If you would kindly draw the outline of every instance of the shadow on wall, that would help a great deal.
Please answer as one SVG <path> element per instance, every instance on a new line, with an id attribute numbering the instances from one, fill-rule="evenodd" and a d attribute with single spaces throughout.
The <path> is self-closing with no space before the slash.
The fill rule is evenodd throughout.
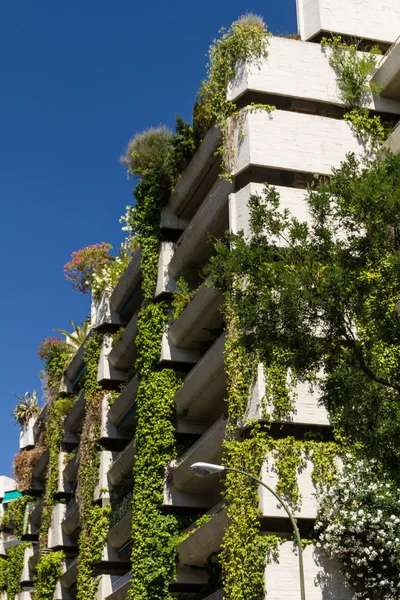
<path id="1" fill-rule="evenodd" d="M 321 596 L 322 600 L 351 600 L 353 595 L 349 587 L 346 586 L 344 577 L 340 572 L 340 564 L 335 560 L 329 558 L 324 551 L 315 547 L 313 549 L 313 559 L 318 567 L 318 571 L 314 580 L 315 587 L 321 588 Z"/>

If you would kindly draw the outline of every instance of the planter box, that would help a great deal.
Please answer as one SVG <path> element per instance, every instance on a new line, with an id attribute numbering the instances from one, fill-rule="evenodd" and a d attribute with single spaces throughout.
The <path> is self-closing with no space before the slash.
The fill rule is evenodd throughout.
<path id="1" fill-rule="evenodd" d="M 208 131 L 190 163 L 185 170 L 175 187 L 175 191 L 169 200 L 167 209 L 176 215 L 184 219 L 191 219 L 218 176 L 219 170 L 219 162 L 215 156 L 221 137 L 220 130 L 214 127 Z"/>
<path id="2" fill-rule="evenodd" d="M 352 600 L 353 592 L 345 586 L 344 579 L 339 571 L 339 566 L 337 562 L 329 559 L 321 550 L 312 545 L 307 545 L 303 551 L 305 582 L 306 600 Z M 285 542 L 279 546 L 279 558 L 266 566 L 265 575 L 265 587 L 268 592 L 265 598 L 269 600 L 297 600 L 300 596 L 300 588 L 297 550 L 292 542 Z"/>
<path id="3" fill-rule="evenodd" d="M 233 190 L 233 184 L 223 179 L 218 179 L 209 192 L 189 224 L 177 242 L 177 248 L 173 257 L 169 265 L 169 272 L 176 281 L 179 277 L 189 265 L 203 265 L 211 255 L 212 251 L 212 246 L 209 241 L 209 233 L 217 237 L 223 233 L 228 227 L 228 199 L 229 195 Z"/>
<path id="4" fill-rule="evenodd" d="M 119 430 L 119 426 L 134 406 L 139 385 L 139 380 L 134 376 L 127 384 L 108 411 L 108 418 Z"/>
<path id="5" fill-rule="evenodd" d="M 128 543 L 131 538 L 132 534 L 132 511 L 131 509 L 112 527 L 111 527 L 107 535 L 107 540 L 111 547 L 117 550 L 121 548 Z"/>
<path id="6" fill-rule="evenodd" d="M 189 304 L 173 325 L 169 328 L 169 336 L 172 342 L 178 347 L 191 349 L 198 349 L 202 344 L 210 342 L 214 337 L 211 332 L 223 326 L 223 319 L 220 308 L 223 302 L 223 297 L 219 292 L 204 283 L 199 289 Z"/>
<path id="7" fill-rule="evenodd" d="M 294 409 L 289 415 L 282 418 L 276 419 L 276 422 L 329 427 L 330 423 L 326 409 L 319 402 L 319 392 L 316 387 L 312 392 L 307 383 L 299 382 L 293 391 L 297 396 L 294 402 Z M 257 376 L 251 387 L 249 402 L 247 409 L 246 418 L 250 420 L 256 419 L 262 421 L 266 420 L 269 421 L 269 416 L 274 416 L 274 409 L 273 405 L 263 406 L 265 395 L 265 374 L 263 365 L 259 364 L 257 368 Z M 267 414 L 265 416 L 264 409 Z"/>
<path id="8" fill-rule="evenodd" d="M 33 572 L 29 564 L 29 559 L 33 556 L 34 552 L 33 548 L 34 547 L 30 546 L 26 548 L 25 547 L 23 563 L 23 567 L 20 579 L 20 583 L 23 585 L 28 585 L 33 583 Z"/>
<path id="9" fill-rule="evenodd" d="M 77 557 L 72 559 L 67 559 L 63 562 L 62 566 L 62 570 L 60 578 L 61 584 L 67 588 L 71 588 L 75 584 L 77 577 L 77 569 L 78 561 Z"/>
<path id="10" fill-rule="evenodd" d="M 135 254 L 123 275 L 112 293 L 110 297 L 110 309 L 119 315 L 120 319 L 126 322 L 130 319 L 140 304 L 142 297 L 140 286 L 141 278 L 140 266 L 142 253 L 140 247 Z"/>
<path id="11" fill-rule="evenodd" d="M 244 115 L 241 129 L 242 135 L 237 126 L 235 134 L 236 157 L 233 168 L 232 175 L 236 176 L 250 167 L 254 166 L 314 174 L 330 175 L 333 167 L 338 167 L 348 153 L 365 154 L 365 147 L 353 132 L 350 124 L 345 121 L 331 118 L 279 110 L 275 110 L 270 114 L 262 110 Z"/>
<path id="12" fill-rule="evenodd" d="M 121 324 L 121 322 L 118 314 L 111 309 L 110 298 L 111 293 L 108 291 L 104 291 L 100 298 L 92 298 L 91 303 L 91 329 L 98 329 L 96 330 L 108 329 L 113 325 L 116 330 Z"/>
<path id="13" fill-rule="evenodd" d="M 224 532 L 229 522 L 225 509 L 221 509 L 221 505 L 217 505 L 210 513 L 215 513 L 212 519 L 203 525 L 180 543 L 177 547 L 180 565 L 204 567 L 207 566 L 207 560 L 210 555 L 219 551 Z"/>
<path id="14" fill-rule="evenodd" d="M 334 0 L 297 0 L 297 16 L 299 31 L 303 40 L 309 40 L 322 32 L 328 35 L 332 33 L 346 35 L 356 38 L 363 38 L 375 41 L 385 42 L 390 45 L 399 35 L 400 11 L 400 3 L 396 0 L 384 0 L 384 2 L 377 2 L 373 0 Z"/>
<path id="15" fill-rule="evenodd" d="M 123 331 L 120 339 L 113 346 L 109 353 L 109 361 L 112 366 L 118 369 L 130 369 L 135 361 L 137 349 L 136 350 L 135 340 L 138 330 L 137 324 L 138 316 L 136 313 L 131 319 Z"/>
<path id="16" fill-rule="evenodd" d="M 171 242 L 161 242 L 158 263 L 158 273 L 155 294 L 156 298 L 164 294 L 172 294 L 176 289 L 176 283 L 169 271 L 169 265 L 174 253 L 174 244 Z"/>
<path id="17" fill-rule="evenodd" d="M 183 386 L 178 391 L 175 396 L 175 402 L 177 414 L 186 414 L 189 419 L 206 423 L 211 423 L 221 416 L 224 410 L 224 398 L 226 390 L 226 378 L 224 370 L 224 359 L 223 354 L 225 346 L 226 335 L 224 332 L 185 378 Z"/>
<path id="18" fill-rule="evenodd" d="M 109 503 L 108 479 L 107 475 L 109 470 L 112 463 L 112 451 L 100 450 L 100 460 L 98 481 L 97 482 L 94 493 L 94 502 L 101 500 L 103 507 Z M 108 491 L 101 491 L 106 490 Z"/>
<path id="19" fill-rule="evenodd" d="M 334 105 L 344 105 L 338 94 L 339 91 L 337 77 L 329 62 L 330 49 L 322 49 L 319 44 L 305 43 L 299 40 L 286 39 L 281 37 L 270 37 L 269 41 L 267 58 L 254 61 L 243 62 L 238 67 L 236 76 L 229 86 L 228 93 L 228 100 L 236 101 L 247 92 L 255 92 L 267 95 L 279 96 L 287 105 L 289 110 L 295 110 L 299 107 L 298 100 L 306 100 L 310 102 L 316 102 Z M 374 110 L 396 114 L 400 114 L 400 103 L 389 99 L 374 95 L 366 106 Z M 380 68 L 375 76 L 377 83 L 381 84 L 381 78 L 378 79 Z"/>
<path id="20" fill-rule="evenodd" d="M 20 450 L 28 448 L 34 447 L 37 441 L 38 437 L 38 432 L 37 421 L 36 417 L 31 417 L 26 425 L 20 425 L 20 431 L 19 446 Z"/>
<path id="21" fill-rule="evenodd" d="M 68 508 L 66 504 L 58 504 L 53 507 L 51 525 L 48 532 L 48 549 L 58 549 L 75 547 L 75 543 L 70 540 L 69 535 L 66 534 L 65 529 L 62 525 L 66 517 Z"/>
<path id="22" fill-rule="evenodd" d="M 81 430 L 85 414 L 86 403 L 85 398 L 85 393 L 83 389 L 79 393 L 78 397 L 71 409 L 69 411 L 65 419 L 64 424 L 64 428 L 69 431 L 73 433 L 77 433 Z"/>
<path id="23" fill-rule="evenodd" d="M 375 83 L 382 87 L 380 94 L 386 98 L 392 98 L 396 100 L 400 100 L 400 37 L 399 37 L 388 52 L 380 61 L 373 78 Z"/>
<path id="24" fill-rule="evenodd" d="M 110 485 L 114 486 L 125 476 L 132 473 L 133 469 L 135 456 L 135 452 L 133 444 L 133 441 L 130 441 L 126 447 L 122 452 L 118 454 L 117 458 L 113 461 L 108 471 L 108 481 Z"/>
<path id="25" fill-rule="evenodd" d="M 104 337 L 103 341 L 98 365 L 97 380 L 100 383 L 104 384 L 110 382 L 125 382 L 126 378 L 126 373 L 119 369 L 114 366 L 109 358 L 111 353 L 113 349 L 112 344 L 113 342 L 111 337 Z"/>
<path id="26" fill-rule="evenodd" d="M 65 510 L 63 510 L 62 529 L 65 534 L 70 535 L 78 528 L 80 515 L 79 514 L 79 504 L 74 497 L 67 505 L 59 505 L 61 506 L 65 506 Z"/>
<path id="27" fill-rule="evenodd" d="M 388 139 L 382 148 L 390 150 L 392 152 L 397 155 L 400 154 L 400 124 L 398 124 L 391 133 Z"/>

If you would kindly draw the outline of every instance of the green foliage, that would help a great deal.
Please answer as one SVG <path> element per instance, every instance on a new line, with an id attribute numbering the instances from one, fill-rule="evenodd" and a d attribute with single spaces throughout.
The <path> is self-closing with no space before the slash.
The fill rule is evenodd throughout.
<path id="1" fill-rule="evenodd" d="M 371 78 L 377 62 L 377 58 L 381 53 L 378 47 L 374 46 L 367 52 L 359 52 L 356 44 L 346 44 L 340 36 L 330 39 L 322 38 L 321 42 L 322 48 L 330 48 L 329 63 L 335 71 L 337 76 L 340 99 L 346 107 L 352 109 L 344 115 L 344 119 L 350 122 L 356 134 L 374 151 L 378 149 L 386 139 L 392 127 L 384 124 L 379 116 L 370 117 L 370 112 L 367 108 L 363 107 L 371 101 L 373 93 L 379 95 L 380 87 L 373 82 Z"/>
<path id="2" fill-rule="evenodd" d="M 98 585 L 98 579 L 93 576 L 93 568 L 95 564 L 101 560 L 105 541 L 109 527 L 109 517 L 111 510 L 110 506 L 103 508 L 97 505 L 93 505 L 84 514 L 84 518 L 81 531 L 78 542 L 79 550 L 78 560 L 79 564 L 77 579 L 77 600 L 95 600 Z"/>
<path id="3" fill-rule="evenodd" d="M 264 577 L 267 549 L 270 544 L 270 539 L 260 534 L 260 514 L 257 484 L 247 477 L 237 473 L 229 472 L 226 479 L 225 492 L 225 498 L 228 502 L 227 512 L 230 522 L 224 534 L 221 549 L 220 562 L 222 567 L 224 591 L 224 597 L 228 600 L 259 600 L 264 598 Z M 224 460 L 229 466 L 243 470 L 258 478 L 264 457 L 264 447 L 263 438 L 255 429 L 252 437 L 241 442 L 234 440 L 224 442 Z"/>
<path id="4" fill-rule="evenodd" d="M 301 497 L 297 479 L 298 471 L 306 466 L 302 451 L 302 443 L 289 436 L 272 442 L 275 450 L 275 465 L 278 475 L 278 481 L 276 487 L 277 493 L 285 497 L 293 508 L 299 508 L 301 501 Z"/>
<path id="5" fill-rule="evenodd" d="M 93 576 L 93 570 L 96 563 L 100 561 L 109 525 L 110 506 L 104 508 L 93 504 L 93 497 L 99 473 L 100 458 L 99 453 L 99 441 L 101 422 L 101 414 L 102 402 L 104 393 L 97 381 L 97 371 L 103 338 L 102 333 L 89 337 L 85 345 L 84 359 L 87 366 L 85 373 L 84 387 L 85 391 L 86 411 L 80 441 L 78 479 L 76 496 L 80 510 L 80 523 L 81 529 L 78 541 L 78 560 L 79 566 L 77 580 L 77 600 L 94 600 L 99 582 Z"/>
<path id="6" fill-rule="evenodd" d="M 20 580 L 23 568 L 25 549 L 29 547 L 30 543 L 22 543 L 8 549 L 8 569 L 7 592 L 7 598 L 14 599 L 18 593 L 22 592 L 22 588 L 20 584 Z"/>
<path id="7" fill-rule="evenodd" d="M 146 375 L 140 384 L 137 396 L 138 423 L 135 440 L 136 459 L 134 469 L 134 485 L 132 503 L 133 516 L 132 521 L 132 584 L 127 596 L 128 600 L 170 600 L 169 582 L 173 579 L 176 561 L 173 542 L 177 534 L 177 521 L 174 515 L 164 514 L 162 510 L 165 466 L 175 456 L 175 430 L 173 422 L 174 412 L 174 397 L 182 382 L 181 378 L 172 370 L 167 369 L 150 372 L 146 369 Z"/>
<path id="8" fill-rule="evenodd" d="M 86 319 L 79 327 L 75 322 L 71 320 L 70 322 L 73 328 L 73 333 L 68 332 L 68 331 L 56 328 L 53 330 L 59 332 L 66 336 L 70 342 L 70 344 L 75 351 L 79 350 L 78 349 L 85 340 L 90 329 L 90 319 Z"/>
<path id="9" fill-rule="evenodd" d="M 138 350 L 138 357 L 136 361 L 136 365 L 139 377 L 144 379 L 152 373 L 156 368 L 160 358 L 162 336 L 168 319 L 169 305 L 166 301 L 158 303 L 150 303 L 141 310 L 138 317 L 138 333 L 136 337 L 136 343 Z"/>
<path id="10" fill-rule="evenodd" d="M 0 590 L 3 590 L 6 586 L 7 582 L 8 570 L 8 562 L 5 558 L 0 558 Z"/>
<path id="11" fill-rule="evenodd" d="M 279 196 L 275 189 L 267 186 L 263 197 L 253 196 L 250 200 L 252 238 L 247 242 L 242 234 L 228 236 L 229 247 L 221 242 L 216 245 L 216 254 L 211 263 L 211 282 L 229 296 L 235 307 L 236 328 L 241 334 L 244 354 L 256 351 L 261 362 L 268 366 L 273 363 L 275 351 L 280 353 L 282 369 L 294 369 L 299 380 L 310 381 L 310 373 L 324 372 L 319 381 L 323 399 L 342 444 L 360 444 L 369 456 L 378 457 L 397 478 L 398 441 L 400 432 L 400 404 L 398 399 L 400 386 L 400 320 L 394 307 L 400 297 L 400 237 L 398 225 L 400 216 L 400 157 L 388 155 L 362 163 L 351 154 L 331 178 L 313 187 L 307 198 L 311 219 L 309 224 L 300 223 L 279 207 Z"/>
<path id="12" fill-rule="evenodd" d="M 295 389 L 297 378 L 293 369 L 289 370 L 285 369 L 284 365 L 288 363 L 288 358 L 282 355 L 283 349 L 273 349 L 270 364 L 265 366 L 265 398 L 264 400 L 265 404 L 272 407 L 273 417 L 279 420 L 287 418 L 293 412 L 295 401 L 297 396 Z M 263 409 L 265 413 L 266 405 Z"/>
<path id="13" fill-rule="evenodd" d="M 132 173 L 141 178 L 134 191 L 136 206 L 127 207 L 127 214 L 121 219 L 126 225 L 125 229 L 135 236 L 142 249 L 141 269 L 142 273 L 142 288 L 145 298 L 152 299 L 157 279 L 158 255 L 160 232 L 160 219 L 161 209 L 165 206 L 179 176 L 190 160 L 196 148 L 192 128 L 177 116 L 176 133 L 172 134 L 165 128 L 151 129 L 135 137 L 130 143 L 122 162 L 127 165 Z"/>
<path id="14" fill-rule="evenodd" d="M 363 139 L 372 150 L 378 150 L 381 145 L 385 142 L 392 128 L 392 124 L 385 124 L 379 116 L 370 117 L 368 109 L 364 108 L 356 108 L 344 115 L 345 120 L 351 123 L 352 126 L 357 135 Z"/>
<path id="15" fill-rule="evenodd" d="M 173 295 L 172 305 L 175 309 L 174 318 L 176 321 L 183 312 L 190 302 L 197 290 L 191 290 L 189 284 L 182 275 L 177 281 L 177 288 Z"/>
<path id="16" fill-rule="evenodd" d="M 45 338 L 39 346 L 38 355 L 45 363 L 44 372 L 44 380 L 47 396 L 58 393 L 63 376 L 65 367 L 71 359 L 73 348 L 59 338 Z"/>
<path id="17" fill-rule="evenodd" d="M 42 556 L 36 568 L 36 573 L 34 579 L 34 588 L 35 600 L 52 600 L 56 588 L 57 580 L 61 574 L 61 562 L 65 559 L 65 555 L 63 551 L 59 551 L 55 552 L 51 552 Z"/>
<path id="18" fill-rule="evenodd" d="M 22 425 L 27 425 L 31 417 L 35 417 L 39 414 L 40 410 L 38 406 L 38 400 L 36 390 L 31 393 L 27 392 L 22 396 L 18 396 L 14 394 L 18 400 L 17 405 L 12 412 L 14 421 Z"/>
<path id="19" fill-rule="evenodd" d="M 59 455 L 63 434 L 62 425 L 65 416 L 73 404 L 74 399 L 60 397 L 50 403 L 45 424 L 45 446 L 49 452 L 49 460 L 46 473 L 46 487 L 44 497 L 44 505 L 41 520 L 39 542 L 40 548 L 43 549 L 47 547 L 47 538 L 52 516 L 58 484 L 59 468 Z"/>
<path id="20" fill-rule="evenodd" d="M 21 537 L 24 532 L 24 519 L 26 507 L 28 503 L 33 501 L 35 499 L 33 497 L 28 495 L 24 495 L 9 503 L 8 507 L 4 513 L 2 521 L 2 526 L 5 527 L 12 528 L 15 533 L 16 537 Z"/>
<path id="21" fill-rule="evenodd" d="M 340 35 L 331 39 L 322 38 L 321 45 L 324 49 L 329 47 L 329 62 L 338 77 L 339 96 L 342 102 L 347 106 L 353 107 L 368 103 L 370 101 L 372 93 L 379 94 L 381 89 L 370 79 L 376 66 L 377 58 L 381 53 L 380 49 L 376 46 L 371 47 L 368 52 L 359 52 L 356 44 L 346 44 Z"/>
<path id="22" fill-rule="evenodd" d="M 207 79 L 201 84 L 194 109 L 194 115 L 193 119 L 196 135 L 200 141 L 211 126 L 216 125 L 220 127 L 225 127 L 226 121 L 236 110 L 234 103 L 226 99 L 228 84 L 235 77 L 237 62 L 248 60 L 258 60 L 267 57 L 268 33 L 264 22 L 261 17 L 251 14 L 245 14 L 231 25 L 230 29 L 226 32 L 210 46 Z"/>

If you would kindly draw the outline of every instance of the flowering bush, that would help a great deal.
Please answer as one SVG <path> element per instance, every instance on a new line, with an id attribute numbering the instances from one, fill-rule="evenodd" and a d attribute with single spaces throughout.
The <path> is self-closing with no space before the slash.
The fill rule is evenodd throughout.
<path id="1" fill-rule="evenodd" d="M 72 350 L 71 346 L 64 341 L 58 337 L 48 337 L 44 338 L 39 346 L 38 355 L 40 359 L 47 363 L 64 352 L 71 352 Z"/>
<path id="2" fill-rule="evenodd" d="M 376 461 L 355 460 L 351 455 L 346 455 L 344 467 L 336 482 L 324 490 L 320 500 L 320 512 L 316 527 L 319 532 L 319 545 L 330 555 L 341 562 L 344 575 L 348 583 L 354 590 L 354 598 L 369 600 L 397 600 L 400 596 L 400 491 L 377 467 Z"/>
<path id="3" fill-rule="evenodd" d="M 138 245 L 135 237 L 131 238 L 127 238 L 121 245 L 117 258 L 110 262 L 106 263 L 100 271 L 93 274 L 92 285 L 91 285 L 93 296 L 98 298 L 106 290 L 111 292 L 115 287 L 128 266 Z"/>
<path id="4" fill-rule="evenodd" d="M 102 272 L 102 271 L 114 258 L 109 255 L 109 250 L 113 247 L 109 244 L 103 242 L 98 244 L 88 246 L 76 252 L 72 253 L 71 261 L 64 266 L 64 274 L 67 279 L 71 281 L 74 289 L 83 293 L 89 293 L 94 281 L 94 277 Z"/>

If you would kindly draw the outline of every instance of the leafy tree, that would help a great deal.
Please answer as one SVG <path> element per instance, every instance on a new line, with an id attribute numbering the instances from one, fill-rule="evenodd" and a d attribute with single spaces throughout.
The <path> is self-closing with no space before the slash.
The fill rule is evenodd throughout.
<path id="1" fill-rule="evenodd" d="M 249 198 L 251 237 L 247 240 L 242 232 L 216 244 L 216 254 L 210 265 L 212 283 L 223 291 L 235 307 L 241 339 L 249 351 L 256 351 L 267 367 L 274 363 L 274 357 L 279 354 L 281 368 L 294 370 L 299 378 L 314 383 L 318 372 L 323 401 L 329 412 L 337 437 L 346 445 L 354 445 L 368 455 L 376 457 L 398 478 L 397 466 L 400 447 L 400 316 L 395 308 L 400 299 L 400 157 L 388 154 L 363 162 L 349 154 L 339 169 L 334 169 L 330 179 L 317 182 L 308 192 L 306 200 L 310 216 L 309 222 L 301 223 L 280 207 L 279 193 L 267 185 L 263 197 L 256 195 Z"/>

